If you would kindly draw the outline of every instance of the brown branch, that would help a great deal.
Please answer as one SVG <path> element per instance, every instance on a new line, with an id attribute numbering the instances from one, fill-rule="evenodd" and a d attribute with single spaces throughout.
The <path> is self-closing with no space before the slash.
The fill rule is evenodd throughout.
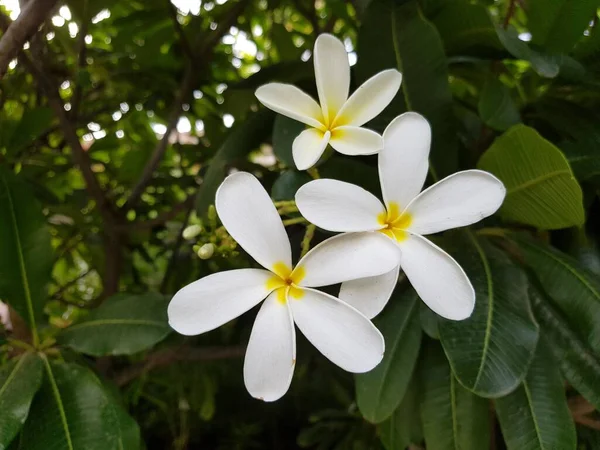
<path id="1" fill-rule="evenodd" d="M 85 277 L 91 272 L 91 269 L 89 269 L 80 274 L 80 275 L 61 286 L 59 288 L 52 296 L 53 299 L 60 299 L 63 293 L 72 286 Z"/>
<path id="2" fill-rule="evenodd" d="M 114 378 L 115 383 L 119 386 L 123 386 L 131 382 L 140 376 L 145 374 L 155 369 L 167 366 L 177 362 L 190 361 L 213 361 L 225 359 L 234 359 L 243 357 L 245 350 L 245 346 L 217 347 L 210 347 L 198 348 L 181 346 L 183 347 L 179 347 L 157 351 L 147 356 L 145 360 L 127 368 L 117 374 Z"/>
<path id="3" fill-rule="evenodd" d="M 33 0 L 26 5 L 21 12 L 18 18 L 5 29 L 3 28 L 4 33 L 0 41 L 0 79 L 2 79 L 6 73 L 9 64 L 18 54 L 26 43 L 37 30 L 44 21 L 57 2 L 57 0 Z"/>
<path id="4" fill-rule="evenodd" d="M 180 23 L 179 24 L 177 9 L 170 0 L 167 0 L 167 7 L 169 11 L 170 16 L 172 20 L 174 28 L 178 36 L 178 38 L 184 52 L 189 59 L 191 61 L 195 60 L 195 56 L 191 46 L 190 45 L 186 35 Z"/>
<path id="5" fill-rule="evenodd" d="M 83 0 L 83 20 L 79 31 L 78 42 L 78 73 L 80 74 L 86 65 L 86 58 L 87 46 L 85 40 L 88 31 L 89 19 L 87 16 L 87 12 L 89 0 Z M 79 113 L 79 110 L 83 96 L 83 85 L 81 76 L 79 76 L 75 86 L 71 103 L 72 107 L 70 115 L 73 121 L 76 121 Z"/>
<path id="6" fill-rule="evenodd" d="M 516 11 L 517 1 L 518 0 L 510 0 L 506 16 L 505 17 L 503 23 L 503 29 L 507 29 L 510 22 Z"/>
<path id="7" fill-rule="evenodd" d="M 124 210 L 128 210 L 136 205 L 151 179 L 154 172 L 160 163 L 167 149 L 170 135 L 175 128 L 181 115 L 182 106 L 191 92 L 198 73 L 203 69 L 207 67 L 216 46 L 226 32 L 236 23 L 239 16 L 244 10 L 249 0 L 241 0 L 232 7 L 230 12 L 218 26 L 217 30 L 212 31 L 205 40 L 200 51 L 193 60 L 188 61 L 179 89 L 177 96 L 174 100 L 168 121 L 165 134 L 157 144 L 137 183 L 133 188 L 129 197 L 123 207 Z"/>

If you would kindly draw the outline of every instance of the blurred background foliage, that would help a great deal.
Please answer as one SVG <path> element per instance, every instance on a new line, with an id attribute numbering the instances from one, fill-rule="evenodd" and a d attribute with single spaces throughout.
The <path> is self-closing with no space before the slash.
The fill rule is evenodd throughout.
<path id="1" fill-rule="evenodd" d="M 4 52 L 0 93 L 0 298 L 12 308 L 3 314 L 0 380 L 0 448 L 73 450 L 150 449 L 458 449 L 600 449 L 600 301 L 599 206 L 600 170 L 600 61 L 599 0 L 135 0 L 0 1 L 0 28 L 6 38 L 27 14 L 38 22 L 9 59 Z M 256 173 L 279 205 L 295 249 L 328 236 L 303 224 L 290 200 L 310 175 L 294 170 L 290 144 L 304 126 L 259 107 L 253 90 L 269 81 L 291 82 L 315 96 L 311 51 L 318 33 L 330 32 L 344 41 L 352 68 L 354 88 L 380 70 L 396 66 L 404 75 L 402 92 L 369 127 L 381 132 L 396 115 L 411 109 L 424 114 L 433 126 L 432 181 L 460 169 L 478 167 L 493 172 L 505 182 L 509 192 L 501 213 L 473 231 L 451 233 L 437 241 L 454 255 L 470 276 L 478 295 L 474 317 L 454 324 L 437 318 L 402 281 L 386 311 L 375 321 L 386 337 L 388 351 L 383 364 L 369 374 L 354 377 L 334 367 L 299 336 L 298 364 L 290 392 L 275 405 L 256 401 L 246 393 L 242 380 L 243 354 L 254 317 L 249 313 L 216 331 L 190 339 L 171 333 L 165 318 L 169 297 L 185 284 L 211 273 L 252 264 L 219 224 L 212 204 L 217 186 L 232 168 Z M 352 182 L 379 193 L 375 157 L 349 158 L 334 153 L 318 167 L 321 176 Z"/>

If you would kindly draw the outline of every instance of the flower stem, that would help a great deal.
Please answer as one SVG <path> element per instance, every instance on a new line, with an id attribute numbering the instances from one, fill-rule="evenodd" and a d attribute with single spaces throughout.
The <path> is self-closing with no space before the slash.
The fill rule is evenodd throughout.
<path id="1" fill-rule="evenodd" d="M 310 244 L 315 232 L 316 228 L 317 227 L 313 224 L 309 224 L 306 228 L 305 234 L 301 244 L 301 258 L 306 255 L 310 248 Z"/>
<path id="2" fill-rule="evenodd" d="M 489 236 L 502 237 L 506 237 L 509 231 L 509 230 L 503 228 L 495 227 L 491 227 L 487 228 L 483 228 L 476 231 L 476 234 L 480 236 Z"/>
<path id="3" fill-rule="evenodd" d="M 312 167 L 308 169 L 307 172 L 312 178 L 316 180 L 321 178 L 318 170 L 316 167 Z"/>
<path id="4" fill-rule="evenodd" d="M 299 217 L 295 218 L 284 220 L 283 221 L 284 226 L 294 225 L 296 224 L 307 223 L 306 219 L 303 217 Z"/>

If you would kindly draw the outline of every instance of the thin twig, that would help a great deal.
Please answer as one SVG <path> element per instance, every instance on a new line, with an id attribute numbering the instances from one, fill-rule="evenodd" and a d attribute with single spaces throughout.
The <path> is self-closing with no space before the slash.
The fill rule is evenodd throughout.
<path id="1" fill-rule="evenodd" d="M 515 13 L 517 4 L 517 0 L 510 0 L 506 16 L 505 17 L 503 23 L 503 29 L 507 29 L 510 22 Z"/>
<path id="2" fill-rule="evenodd" d="M 177 362 L 188 361 L 213 361 L 225 359 L 234 359 L 242 357 L 245 352 L 245 346 L 215 347 L 211 347 L 197 348 L 184 346 L 164 350 L 160 350 L 150 354 L 145 360 L 128 368 L 117 374 L 114 378 L 115 383 L 119 386 L 124 386 L 140 376 L 158 368 L 167 366 Z"/>
<path id="3" fill-rule="evenodd" d="M 79 113 L 79 110 L 83 96 L 83 85 L 81 75 L 82 71 L 85 69 L 86 63 L 86 58 L 87 46 L 85 40 L 87 33 L 89 24 L 89 20 L 87 17 L 87 12 L 89 0 L 83 0 L 83 16 L 84 18 L 81 24 L 81 29 L 79 30 L 78 43 L 78 80 L 75 86 L 71 102 L 72 107 L 70 115 L 73 121 L 76 121 Z"/>
<path id="4" fill-rule="evenodd" d="M 57 0 L 32 0 L 23 8 L 18 18 L 12 24 L 8 18 L 9 27 L 3 28 L 4 33 L 0 41 L 0 79 L 2 79 L 6 73 L 9 64 L 18 54 L 26 43 L 37 30 L 57 3 Z"/>

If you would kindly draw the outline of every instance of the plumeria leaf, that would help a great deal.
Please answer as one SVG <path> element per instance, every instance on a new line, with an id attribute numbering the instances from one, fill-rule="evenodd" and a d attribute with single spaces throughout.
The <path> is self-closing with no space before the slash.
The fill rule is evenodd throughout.
<path id="1" fill-rule="evenodd" d="M 29 185 L 18 179 L 4 168 L 0 168 L 0 256 L 0 298 L 11 305 L 27 323 L 36 339 L 46 295 L 46 285 L 50 280 L 50 274 L 53 261 L 50 243 L 50 237 L 40 205 L 35 198 Z"/>
<path id="2" fill-rule="evenodd" d="M 19 358 L 11 361 L 0 368 L 0 448 L 5 449 L 15 437 L 25 422 L 28 415 L 31 403 L 42 382 L 42 376 L 43 364 L 41 358 L 34 354 L 25 354 Z"/>
<path id="3" fill-rule="evenodd" d="M 129 436 L 129 431 L 124 427 L 122 431 L 122 412 L 94 374 L 89 370 L 75 364 L 50 362 L 44 358 L 44 370 L 45 376 L 40 390 L 34 399 L 28 419 L 24 426 L 21 441 L 21 448 L 29 450 L 45 450 L 52 448 L 74 450 L 82 449 L 91 450 L 122 450 L 124 442 L 131 442 L 128 437 L 123 438 L 122 432 Z"/>
<path id="4" fill-rule="evenodd" d="M 279 113 L 275 119 L 273 130 L 273 151 L 276 157 L 288 167 L 294 169 L 296 168 L 292 153 L 292 144 L 294 140 L 301 132 L 305 130 L 306 125 L 293 119 L 287 117 Z"/>
<path id="5" fill-rule="evenodd" d="M 550 448 L 558 448 L 566 450 L 576 450 L 577 442 L 574 423 L 569 410 L 563 390 L 563 383 L 560 373 L 552 356 L 546 347 L 544 341 L 540 340 L 536 354 L 526 377 L 518 388 L 507 396 L 496 400 L 495 405 L 497 414 L 508 450 L 542 450 Z"/>
<path id="6" fill-rule="evenodd" d="M 418 377 L 415 372 L 400 404 L 389 418 L 379 425 L 380 439 L 386 450 L 405 450 L 410 443 L 420 443 L 423 439 L 423 433 L 420 414 L 420 396 Z"/>
<path id="7" fill-rule="evenodd" d="M 490 431 L 489 408 L 486 400 L 475 395 L 461 386 L 452 373 L 449 365 L 439 344 L 430 341 L 425 350 L 421 369 L 422 383 L 424 391 L 421 412 L 425 442 L 428 450 L 484 450 L 489 448 L 490 438 Z"/>
<path id="8" fill-rule="evenodd" d="M 536 318 L 542 330 L 544 339 L 548 342 L 549 346 L 562 373 L 568 382 L 586 399 L 600 410 L 600 387 L 598 383 L 598 375 L 600 371 L 600 360 L 586 342 L 582 341 L 552 306 L 546 295 L 538 288 L 530 285 L 529 293 Z"/>
<path id="9" fill-rule="evenodd" d="M 288 200 L 293 200 L 297 190 L 303 185 L 311 181 L 311 177 L 307 173 L 293 170 L 289 170 L 282 173 L 277 179 L 273 185 L 271 192 L 271 196 L 275 201 Z"/>
<path id="10" fill-rule="evenodd" d="M 573 258 L 547 245 L 534 241 L 523 236 L 516 236 L 525 263 L 533 272 L 544 288 L 555 306 L 572 325 L 582 340 L 600 353 L 600 282 L 597 276 L 586 269 Z"/>
<path id="11" fill-rule="evenodd" d="M 493 398 L 505 395 L 515 389 L 523 378 L 533 357 L 538 337 L 538 327 L 532 315 L 527 294 L 527 281 L 525 273 L 502 252 L 485 241 L 467 233 L 453 236 L 451 245 L 446 246 L 465 271 L 472 283 L 476 293 L 475 309 L 471 317 L 463 321 L 440 320 L 439 327 L 441 341 L 452 366 L 455 375 L 460 383 L 480 396 Z"/>
<path id="12" fill-rule="evenodd" d="M 441 39 L 436 29 L 423 15 L 418 1 L 395 2 L 391 0 L 373 0 L 367 10 L 359 35 L 358 51 L 361 56 L 357 65 L 357 73 L 361 81 L 386 68 L 395 67 L 403 74 L 402 87 L 406 108 L 423 114 L 431 124 L 433 133 L 431 158 L 434 166 L 440 176 L 444 176 L 456 171 L 458 145 L 452 110 L 452 97 L 448 82 L 447 63 Z M 386 126 L 396 116 L 405 110 L 397 100 L 379 116 L 377 123 Z"/>
<path id="13" fill-rule="evenodd" d="M 212 159 L 208 170 L 204 176 L 203 182 L 198 194 L 196 205 L 196 210 L 199 216 L 203 216 L 207 213 L 209 206 L 215 202 L 215 195 L 219 186 L 227 174 L 228 167 L 234 160 L 247 158 L 248 153 L 254 150 L 266 139 L 272 128 L 273 121 L 275 116 L 271 111 L 265 110 L 261 110 L 248 118 L 231 132 Z"/>
<path id="14" fill-rule="evenodd" d="M 421 339 L 421 332 L 419 320 L 419 299 L 415 291 L 411 288 L 403 292 L 393 294 L 388 306 L 381 315 L 374 322 L 383 335 L 386 341 L 386 351 L 383 361 L 373 370 L 367 373 L 356 376 L 356 389 L 358 406 L 363 416 L 371 422 L 378 423 L 388 418 L 398 406 L 405 394 L 418 356 Z"/>
<path id="15" fill-rule="evenodd" d="M 491 172 L 503 182 L 507 190 L 506 198 L 500 212 L 507 219 L 545 229 L 556 229 L 582 224 L 585 220 L 583 206 L 581 188 L 576 180 L 566 159 L 559 149 L 543 138 L 532 128 L 522 125 L 516 125 L 499 137 L 480 159 L 478 168 Z"/>
<path id="16" fill-rule="evenodd" d="M 59 342 L 83 353 L 96 356 L 133 354 L 150 348 L 163 339 L 172 331 L 168 324 L 167 317 L 167 299 L 159 294 L 149 293 L 140 295 L 118 294 L 108 299 L 83 320 L 65 329 L 59 337 Z"/>
<path id="17" fill-rule="evenodd" d="M 494 76 L 490 76 L 484 84 L 479 98 L 478 109 L 480 117 L 486 124 L 495 129 L 500 130 L 505 130 L 516 124 L 521 122 L 519 111 L 511 97 L 509 88 Z"/>

